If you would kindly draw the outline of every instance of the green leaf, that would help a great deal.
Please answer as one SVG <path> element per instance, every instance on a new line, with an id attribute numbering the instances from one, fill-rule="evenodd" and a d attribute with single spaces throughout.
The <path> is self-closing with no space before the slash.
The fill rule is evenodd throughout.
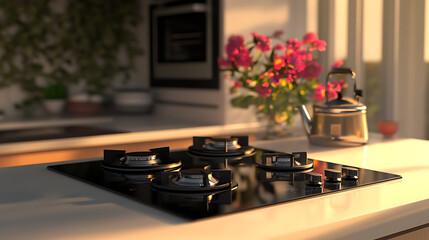
<path id="1" fill-rule="evenodd" d="M 250 105 L 255 104 L 255 97 L 253 96 L 240 96 L 232 99 L 231 102 L 232 106 L 240 108 L 244 108 L 245 109 L 249 107 Z"/>

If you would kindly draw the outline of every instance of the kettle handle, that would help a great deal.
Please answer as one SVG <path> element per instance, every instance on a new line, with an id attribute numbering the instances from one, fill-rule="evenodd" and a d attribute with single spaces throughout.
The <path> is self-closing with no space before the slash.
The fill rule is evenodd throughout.
<path id="1" fill-rule="evenodd" d="M 350 68 L 332 68 L 330 72 L 328 74 L 326 78 L 325 87 L 327 90 L 328 86 L 328 82 L 330 78 L 334 75 L 340 74 L 343 75 L 351 75 L 354 82 L 354 88 L 353 90 L 355 94 L 355 96 L 358 100 L 359 102 L 359 98 L 362 97 L 362 90 L 360 90 L 356 89 L 356 73 Z M 326 104 L 328 101 L 328 94 L 325 94 Z"/>
<path id="2" fill-rule="evenodd" d="M 328 74 L 326 80 L 326 85 L 328 81 L 333 75 L 340 74 L 348 74 L 352 76 L 353 80 L 357 79 L 356 78 L 356 73 L 350 68 L 333 68 Z"/>

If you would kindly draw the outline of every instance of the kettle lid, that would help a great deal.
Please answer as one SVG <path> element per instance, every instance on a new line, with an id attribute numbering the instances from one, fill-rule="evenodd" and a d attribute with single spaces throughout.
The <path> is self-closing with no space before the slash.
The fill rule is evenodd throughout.
<path id="1" fill-rule="evenodd" d="M 315 108 L 316 112 L 338 113 L 349 112 L 362 112 L 366 111 L 367 107 L 363 104 L 351 98 L 342 98 L 340 97 L 329 101 L 328 103 L 320 105 L 316 105 Z"/>

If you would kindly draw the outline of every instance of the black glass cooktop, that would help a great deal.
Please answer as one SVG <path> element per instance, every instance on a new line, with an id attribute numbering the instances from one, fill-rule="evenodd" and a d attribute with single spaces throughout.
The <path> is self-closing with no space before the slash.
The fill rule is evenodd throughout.
<path id="1" fill-rule="evenodd" d="M 187 192 L 167 191 L 154 186 L 154 182 L 161 182 L 159 172 L 145 172 L 133 171 L 129 172 L 117 171 L 103 167 L 100 160 L 94 161 L 51 166 L 47 168 L 77 179 L 125 196 L 137 201 L 186 218 L 193 220 L 222 215 L 311 197 L 354 189 L 359 187 L 402 178 L 398 175 L 360 168 L 351 168 L 345 165 L 336 164 L 318 160 L 308 159 L 307 163 L 312 164 L 310 168 L 282 171 L 258 167 L 257 163 L 261 163 L 263 156 L 274 152 L 256 148 L 254 154 L 243 158 L 239 157 L 218 158 L 207 156 L 203 157 L 192 155 L 186 151 L 174 151 L 170 153 L 171 158 L 182 160 L 182 167 L 170 170 L 170 174 L 180 170 L 200 168 L 210 165 L 212 170 L 231 170 L 233 184 L 227 190 L 211 192 Z M 335 173 L 344 174 L 345 170 L 350 172 L 353 177 L 339 177 Z"/>

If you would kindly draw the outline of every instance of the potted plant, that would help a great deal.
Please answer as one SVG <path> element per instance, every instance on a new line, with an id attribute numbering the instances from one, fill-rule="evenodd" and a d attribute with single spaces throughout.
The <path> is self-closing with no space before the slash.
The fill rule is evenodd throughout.
<path id="1" fill-rule="evenodd" d="M 43 90 L 43 104 L 47 111 L 52 114 L 60 114 L 64 109 L 64 108 L 68 94 L 68 90 L 66 85 L 62 83 L 53 83 L 46 86 Z"/>
<path id="2" fill-rule="evenodd" d="M 60 83 L 66 86 L 77 84 L 84 87 L 83 91 L 90 95 L 86 100 L 91 101 L 100 97 L 91 97 L 97 95 L 105 96 L 112 87 L 114 81 L 121 79 L 125 81 L 129 79 L 134 67 L 135 57 L 141 54 L 136 35 L 136 29 L 140 20 L 140 0 L 118 1 L 106 1 L 102 0 L 86 1 L 76 1 L 70 0 L 60 1 L 62 9 L 58 9 L 58 1 L 52 0 L 36 0 L 32 1 L 0 1 L 0 12 L 2 12 L 2 19 L 0 23 L 0 63 L 0 88 L 14 85 L 18 85 L 26 96 L 25 102 L 17 103 L 18 109 L 23 109 L 30 102 L 43 100 L 46 93 L 48 98 L 57 98 L 62 96 L 53 96 L 48 83 Z"/>
<path id="3" fill-rule="evenodd" d="M 74 77 L 79 82 L 83 83 L 85 93 L 71 98 L 69 105 L 69 110 L 74 114 L 91 113 L 99 113 L 103 100 L 112 88 L 115 80 L 121 80 L 124 82 L 129 81 L 131 73 L 134 69 L 134 59 L 142 53 L 137 41 L 135 29 L 140 20 L 139 0 L 127 1 L 126 5 L 121 1 L 69 1 L 67 9 L 67 13 L 64 17 L 64 21 L 70 24 L 64 24 L 66 31 L 72 33 L 67 40 L 71 42 L 69 49 L 73 56 L 73 61 Z M 79 112 L 78 106 L 86 109 Z M 89 107 L 95 111 L 89 111 Z"/>
<path id="4" fill-rule="evenodd" d="M 298 113 L 294 106 L 308 103 L 314 90 L 323 67 L 316 62 L 318 53 L 326 50 L 326 42 L 319 39 L 317 35 L 313 33 L 306 34 L 301 41 L 296 39 L 281 40 L 282 31 L 277 31 L 271 36 L 266 36 L 253 32 L 251 40 L 247 43 L 242 35 L 234 35 L 230 37 L 226 46 L 226 56 L 217 58 L 221 70 L 229 72 L 232 82 L 231 92 L 233 96 L 231 103 L 234 107 L 245 108 L 254 106 L 259 120 L 266 123 L 266 132 L 264 138 L 273 138 L 288 134 L 287 126 L 293 124 L 292 116 Z M 273 39 L 278 42 L 273 46 Z"/>

